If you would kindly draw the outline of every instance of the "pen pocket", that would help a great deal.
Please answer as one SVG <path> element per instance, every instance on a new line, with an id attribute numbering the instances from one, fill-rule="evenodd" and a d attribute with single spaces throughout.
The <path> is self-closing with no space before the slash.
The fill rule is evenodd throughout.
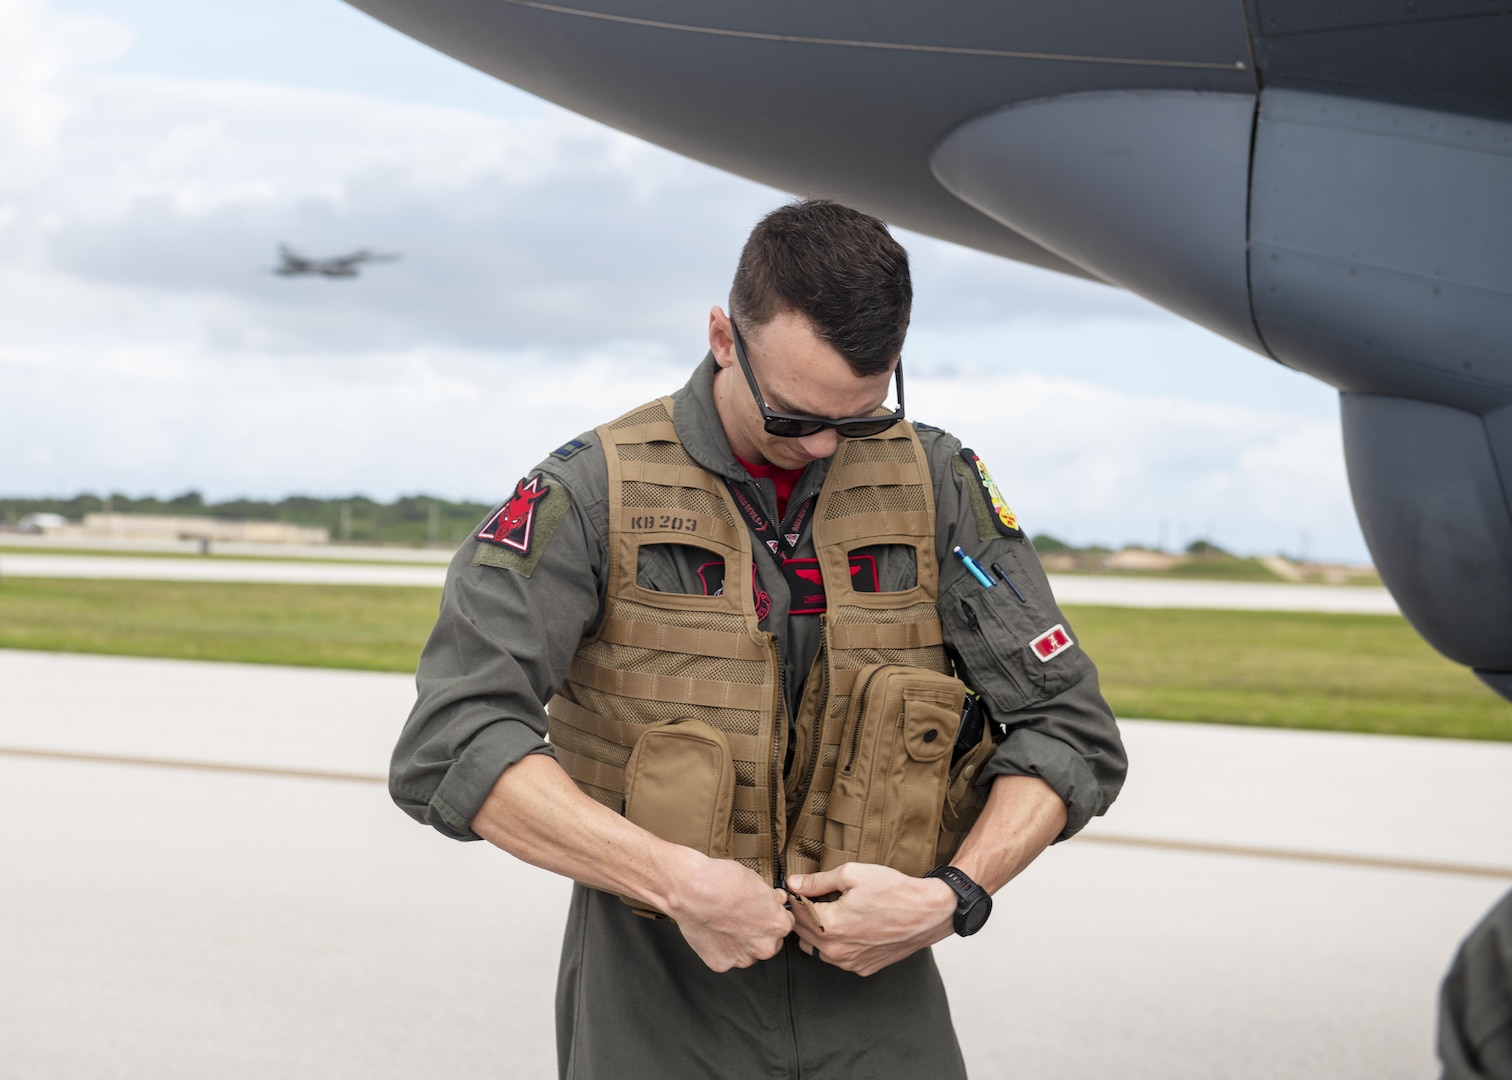
<path id="1" fill-rule="evenodd" d="M 959 679 L 918 668 L 896 665 L 870 665 L 857 673 L 842 739 L 836 777 L 827 803 L 822 870 L 851 861 L 884 864 L 912 876 L 921 876 L 933 868 L 951 775 L 950 759 L 966 690 Z"/>

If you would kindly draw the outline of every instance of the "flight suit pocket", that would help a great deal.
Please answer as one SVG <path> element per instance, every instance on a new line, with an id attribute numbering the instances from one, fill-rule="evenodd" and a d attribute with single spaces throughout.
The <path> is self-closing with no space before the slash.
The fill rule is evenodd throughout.
<path id="1" fill-rule="evenodd" d="M 728 858 L 731 845 L 735 776 L 731 753 L 725 735 L 704 721 L 686 717 L 652 727 L 640 736 L 626 765 L 625 792 L 625 817 L 664 840 L 689 847 L 713 858 Z"/>
<path id="2" fill-rule="evenodd" d="M 951 768 L 950 760 L 965 694 L 964 684 L 952 677 L 922 669 L 897 665 L 870 665 L 857 673 L 842 741 L 836 776 L 827 805 L 822 870 L 852 861 L 887 865 L 912 876 L 921 876 L 934 867 Z"/>
<path id="3" fill-rule="evenodd" d="M 1031 592 L 1027 603 L 1019 600 L 1011 588 L 1000 585 L 986 590 L 970 577 L 962 579 L 944 595 L 940 607 L 951 642 L 961 657 L 974 689 L 984 696 L 994 717 L 1000 719 L 1015 711 L 1057 695 L 1074 684 L 1086 673 L 1086 657 L 1066 633 L 1069 645 L 1045 660 L 1035 654 L 1033 642 L 1058 629 L 1064 632 L 1066 620 L 1053 602 L 1046 603 Z"/>

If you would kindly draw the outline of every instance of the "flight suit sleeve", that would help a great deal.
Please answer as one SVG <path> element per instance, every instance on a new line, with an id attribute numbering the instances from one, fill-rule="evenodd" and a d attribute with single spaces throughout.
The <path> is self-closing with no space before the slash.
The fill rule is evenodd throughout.
<path id="1" fill-rule="evenodd" d="M 1044 780 L 1066 802 L 1068 821 L 1058 840 L 1067 839 L 1109 808 L 1121 788 L 1128 763 L 1112 711 L 1100 692 L 1096 667 L 1080 646 L 1073 627 L 1057 605 L 1037 555 L 1026 535 L 1011 525 L 1012 515 L 1004 502 L 1000 510 L 953 436 L 925 429 L 920 434 L 930 460 L 937 501 L 937 552 L 940 562 L 939 610 L 946 642 L 966 682 L 981 695 L 992 718 L 1007 729 L 1007 735 L 976 778 L 983 788 L 999 775 L 1031 775 Z M 952 553 L 958 544 L 987 570 L 996 562 L 1012 579 L 1023 599 L 995 575 L 996 585 L 985 589 Z"/>
<path id="2" fill-rule="evenodd" d="M 603 497 L 592 498 L 594 462 L 576 462 L 568 475 L 541 468 L 532 473 L 547 490 L 536 519 L 509 537 L 517 542 L 528 536 L 528 553 L 473 538 L 464 543 L 450 563 L 436 623 L 418 662 L 417 699 L 390 761 L 390 794 L 405 813 L 454 839 L 477 840 L 470 824 L 504 770 L 531 753 L 548 753 L 546 702 L 560 685 L 583 637 L 597 624 L 601 613 L 606 555 Z M 594 446 L 598 474 L 604 472 L 602 453 Z M 478 531 L 487 532 L 497 512 Z"/>

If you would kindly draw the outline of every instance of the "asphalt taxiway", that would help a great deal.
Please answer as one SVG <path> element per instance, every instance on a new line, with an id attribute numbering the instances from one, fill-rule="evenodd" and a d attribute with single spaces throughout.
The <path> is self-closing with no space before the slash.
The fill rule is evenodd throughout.
<path id="1" fill-rule="evenodd" d="M 552 990 L 567 884 L 484 845 L 452 843 L 410 822 L 390 804 L 380 778 L 413 693 L 408 676 L 0 651 L 0 820 L 5 821 L 0 896 L 3 1073 L 13 1077 L 553 1077 Z M 1052 849 L 1003 893 L 984 933 L 937 947 L 972 1077 L 1267 1078 L 1304 1075 L 1383 1080 L 1432 1075 L 1436 988 L 1459 940 L 1512 882 L 1512 745 L 1124 721 L 1132 776 L 1114 809 L 1075 840 Z"/>

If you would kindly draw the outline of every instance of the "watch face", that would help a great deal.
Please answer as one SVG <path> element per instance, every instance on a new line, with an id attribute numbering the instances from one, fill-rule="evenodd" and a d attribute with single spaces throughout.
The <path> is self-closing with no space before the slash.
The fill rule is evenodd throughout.
<path id="1" fill-rule="evenodd" d="M 990 897 L 983 895 L 965 911 L 959 913 L 957 931 L 962 936 L 969 936 L 977 932 L 985 925 L 992 908 L 992 901 Z"/>

